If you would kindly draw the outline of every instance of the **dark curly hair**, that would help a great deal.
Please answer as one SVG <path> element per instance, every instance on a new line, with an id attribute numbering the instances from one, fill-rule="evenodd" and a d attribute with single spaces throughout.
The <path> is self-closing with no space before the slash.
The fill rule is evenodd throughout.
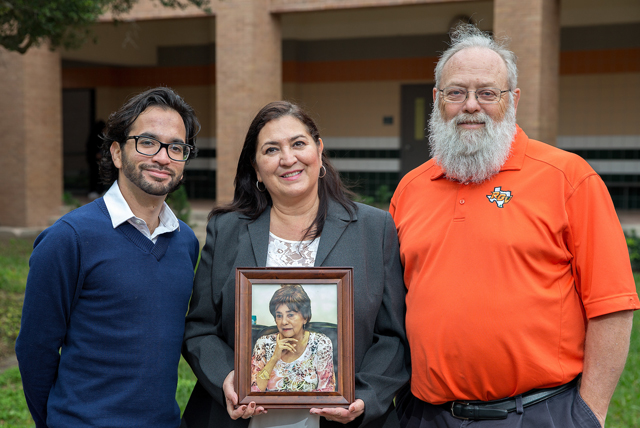
<path id="1" fill-rule="evenodd" d="M 103 142 L 101 146 L 100 173 L 101 182 L 110 186 L 118 177 L 119 172 L 113 162 L 110 149 L 113 142 L 118 142 L 121 147 L 126 143 L 129 131 L 137 118 L 149 107 L 157 106 L 161 108 L 174 110 L 182 117 L 186 130 L 186 143 L 192 146 L 192 150 L 189 159 L 193 158 L 197 155 L 196 136 L 200 129 L 200 125 L 193 109 L 177 94 L 170 87 L 157 87 L 143 92 L 130 98 L 119 110 L 111 114 L 101 138 Z"/>
<path id="2" fill-rule="evenodd" d="M 269 306 L 270 312 L 275 320 L 276 314 L 276 310 L 280 305 L 285 304 L 291 310 L 300 313 L 307 323 L 311 320 L 312 313 L 311 310 L 311 303 L 309 298 L 303 287 L 299 284 L 282 284 L 280 288 L 275 292 L 270 301 Z"/>
<path id="3" fill-rule="evenodd" d="M 245 140 L 238 162 L 237 171 L 234 183 L 235 187 L 233 200 L 230 204 L 213 208 L 209 215 L 209 219 L 217 214 L 229 212 L 239 212 L 254 220 L 258 218 L 272 202 L 268 191 L 260 192 L 256 187 L 257 176 L 254 167 L 256 160 L 256 155 L 258 136 L 260 132 L 268 122 L 288 115 L 294 117 L 304 124 L 315 143 L 319 144 L 320 137 L 318 129 L 315 123 L 307 113 L 299 106 L 287 101 L 276 101 L 268 104 L 260 110 L 253 120 L 246 135 Z M 309 239 L 314 239 L 321 234 L 326 218 L 329 200 L 332 199 L 342 205 L 353 218 L 356 210 L 356 204 L 350 199 L 354 195 L 342 182 L 338 172 L 331 164 L 324 150 L 321 156 L 322 164 L 326 169 L 326 174 L 318 182 L 319 207 L 316 217 L 305 233 L 304 238 Z"/>

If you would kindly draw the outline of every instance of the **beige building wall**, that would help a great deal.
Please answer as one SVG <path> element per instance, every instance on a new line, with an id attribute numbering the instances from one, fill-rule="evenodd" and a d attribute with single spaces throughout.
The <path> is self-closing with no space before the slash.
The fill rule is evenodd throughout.
<path id="1" fill-rule="evenodd" d="M 325 136 L 358 137 L 390 137 L 399 135 L 400 109 L 400 82 L 339 82 L 341 83 L 297 84 L 284 86 L 284 98 L 298 103 L 308 110 L 320 128 L 321 135 Z M 392 116 L 394 120 L 392 125 L 383 125 L 384 116 Z"/>
<path id="2" fill-rule="evenodd" d="M 640 139 L 640 123 L 637 112 L 634 106 L 640 98 L 640 73 L 617 73 L 613 74 L 593 74 L 561 76 L 560 81 L 559 125 L 558 136 L 582 135 L 637 135 Z"/>

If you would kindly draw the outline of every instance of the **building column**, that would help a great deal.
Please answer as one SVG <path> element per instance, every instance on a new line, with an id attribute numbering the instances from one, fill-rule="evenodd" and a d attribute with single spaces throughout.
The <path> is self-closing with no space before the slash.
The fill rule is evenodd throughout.
<path id="1" fill-rule="evenodd" d="M 269 0 L 228 0 L 218 4 L 216 11 L 216 106 L 217 142 L 216 147 L 217 169 L 217 203 L 231 202 L 233 195 L 233 185 L 239 156 L 247 130 L 251 121 L 260 108 L 269 102 L 280 99 L 282 95 L 282 55 L 280 25 L 279 18 L 268 11 Z"/>
<path id="2" fill-rule="evenodd" d="M 32 48 L 23 55 L 0 48 L 0 135 L 2 139 L 3 154 L 0 158 L 0 181 L 2 185 L 2 201 L 0 205 L 0 226 L 23 227 L 40 227 L 49 225 L 52 217 L 59 217 L 62 203 L 63 174 L 62 167 L 61 66 L 59 53 L 49 51 L 47 47 Z"/>
<path id="3" fill-rule="evenodd" d="M 525 2 L 518 0 L 494 0 L 494 33 L 496 37 L 507 36 L 511 39 L 510 47 L 518 57 L 518 83 L 521 93 L 517 114 L 518 123 L 530 138 L 540 140 L 549 144 L 556 145 L 558 121 L 559 68 L 560 46 L 560 11 L 559 0 L 529 0 Z"/>

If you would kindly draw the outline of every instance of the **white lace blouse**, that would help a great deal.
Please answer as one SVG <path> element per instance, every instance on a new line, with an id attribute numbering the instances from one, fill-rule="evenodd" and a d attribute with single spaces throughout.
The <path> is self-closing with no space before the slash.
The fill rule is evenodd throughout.
<path id="1" fill-rule="evenodd" d="M 313 240 L 303 241 L 291 241 L 280 238 L 270 232 L 269 237 L 267 260 L 266 267 L 313 267 L 317 253 L 320 237 Z"/>

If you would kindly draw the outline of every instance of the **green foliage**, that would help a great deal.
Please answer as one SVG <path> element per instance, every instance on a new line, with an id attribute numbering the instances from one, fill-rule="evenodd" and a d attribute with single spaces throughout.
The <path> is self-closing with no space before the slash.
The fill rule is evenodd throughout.
<path id="1" fill-rule="evenodd" d="M 178 219 L 179 219 L 188 224 L 190 219 L 191 208 L 186 191 L 185 187 L 181 185 L 178 189 L 168 195 L 166 201 Z"/>
<path id="2" fill-rule="evenodd" d="M 390 190 L 388 185 L 380 185 L 374 193 L 374 196 L 362 195 L 357 194 L 354 200 L 362 203 L 384 209 L 388 209 L 390 201 L 394 193 Z"/>
<path id="3" fill-rule="evenodd" d="M 364 204 L 374 206 L 375 204 L 375 198 L 371 196 L 361 195 L 357 194 L 355 198 L 353 199 L 357 202 L 360 202 Z"/>
<path id="4" fill-rule="evenodd" d="M 34 423 L 28 410 L 25 400 L 18 367 L 12 367 L 0 374 L 0 427 L 33 427 Z"/>
<path id="5" fill-rule="evenodd" d="M 70 192 L 66 191 L 63 194 L 63 205 L 70 207 L 72 207 L 72 209 L 79 208 L 81 205 L 78 199 L 73 196 Z"/>
<path id="6" fill-rule="evenodd" d="M 0 240 L 0 359 L 12 352 L 19 331 L 23 298 L 28 274 L 28 260 L 32 250 L 32 241 L 15 239 L 7 240 Z M 0 422 L 2 417 L 0 412 Z"/>
<path id="7" fill-rule="evenodd" d="M 176 398 L 181 410 L 181 414 L 183 413 L 192 391 L 196 383 L 196 378 L 187 362 L 181 356 L 178 369 L 178 381 L 176 394 Z"/>
<path id="8" fill-rule="evenodd" d="M 640 239 L 637 235 L 634 228 L 630 233 L 625 232 L 625 235 L 628 248 L 631 265 L 634 271 L 640 271 Z"/>
<path id="9" fill-rule="evenodd" d="M 28 263 L 29 257 L 31 253 L 33 244 L 32 240 L 14 239 L 0 239 L 0 291 L 4 291 L 14 293 L 24 293 L 28 271 L 29 270 Z"/>
<path id="10" fill-rule="evenodd" d="M 380 204 L 388 204 L 393 196 L 393 192 L 390 190 L 388 185 L 382 185 L 376 190 L 375 195 L 375 201 Z"/>
<path id="11" fill-rule="evenodd" d="M 0 290 L 0 358 L 10 354 L 13 350 L 20 328 L 22 304 L 24 299 L 23 294 L 17 293 L 7 293 Z"/>
<path id="12" fill-rule="evenodd" d="M 68 49 L 79 48 L 91 35 L 90 26 L 104 13 L 111 12 L 116 19 L 130 10 L 137 0 L 0 0 L 0 44 L 9 50 L 24 53 L 32 46 L 37 46 L 49 39 L 51 50 L 61 46 Z M 210 0 L 155 0 L 164 6 L 175 8 L 184 8 L 191 3 L 210 13 L 208 6 Z"/>

